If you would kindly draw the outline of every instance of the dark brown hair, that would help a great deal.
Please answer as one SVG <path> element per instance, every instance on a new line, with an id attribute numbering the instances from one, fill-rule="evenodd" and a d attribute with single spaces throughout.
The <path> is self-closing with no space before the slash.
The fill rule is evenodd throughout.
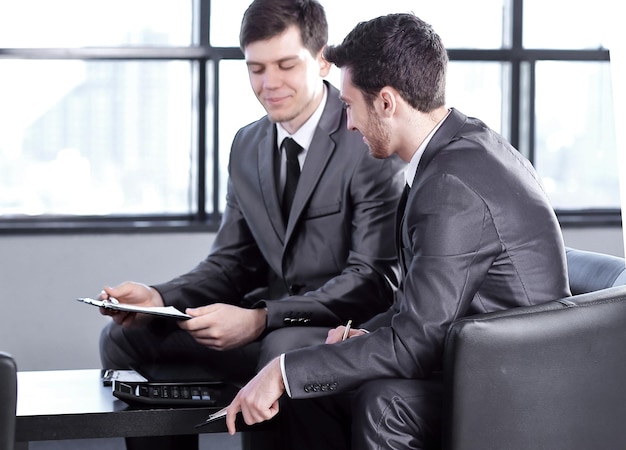
<path id="1" fill-rule="evenodd" d="M 302 42 L 312 55 L 316 55 L 326 45 L 328 37 L 328 25 L 324 9 L 321 4 L 314 0 L 254 0 L 244 14 L 241 25 L 239 38 L 242 51 L 251 42 L 269 39 L 281 33 L 293 25 L 297 25 L 300 30 Z"/>

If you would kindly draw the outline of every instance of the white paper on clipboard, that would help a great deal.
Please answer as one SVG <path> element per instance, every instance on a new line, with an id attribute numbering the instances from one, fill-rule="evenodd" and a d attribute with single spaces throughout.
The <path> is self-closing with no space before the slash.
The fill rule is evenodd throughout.
<path id="1" fill-rule="evenodd" d="M 159 307 L 143 307 L 121 303 L 115 303 L 108 300 L 98 300 L 86 297 L 84 298 L 77 298 L 78 301 L 95 306 L 115 310 L 127 312 L 141 313 L 154 315 L 164 317 L 174 318 L 180 320 L 186 320 L 192 317 L 180 311 L 173 306 Z"/>

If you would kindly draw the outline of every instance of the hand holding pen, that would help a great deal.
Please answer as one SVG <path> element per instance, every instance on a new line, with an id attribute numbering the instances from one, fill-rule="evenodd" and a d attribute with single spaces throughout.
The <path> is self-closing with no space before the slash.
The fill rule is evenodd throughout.
<path id="1" fill-rule="evenodd" d="M 365 334 L 365 331 L 361 330 L 353 330 L 352 327 L 352 321 L 351 319 L 346 322 L 345 327 L 341 326 L 329 331 L 326 343 L 332 343 L 343 341 L 349 338 L 352 331 L 352 336 Z M 220 419 L 226 418 L 228 407 L 225 407 L 212 414 L 203 422 L 196 424 L 196 428 L 199 428 Z M 256 378 L 260 378 L 258 374 Z M 332 339 L 332 342 L 328 341 Z"/>
<path id="2" fill-rule="evenodd" d="M 349 336 L 350 328 L 351 330 L 352 319 L 348 320 L 347 324 L 346 324 L 344 332 L 342 336 L 342 341 L 345 341 Z"/>
<path id="3" fill-rule="evenodd" d="M 343 341 L 347 340 L 352 337 L 359 336 L 366 333 L 366 331 L 360 329 L 356 329 L 352 328 L 352 320 L 349 320 L 345 326 L 339 326 L 333 329 L 329 330 L 325 343 L 328 344 L 334 344 Z"/>

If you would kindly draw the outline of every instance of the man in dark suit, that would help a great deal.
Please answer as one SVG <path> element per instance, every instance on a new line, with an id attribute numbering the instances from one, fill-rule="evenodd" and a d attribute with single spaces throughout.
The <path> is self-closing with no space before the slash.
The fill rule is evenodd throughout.
<path id="1" fill-rule="evenodd" d="M 314 0 L 254 0 L 243 17 L 240 38 L 252 87 L 268 115 L 240 130 L 234 138 L 230 158 L 226 208 L 209 256 L 191 271 L 168 282 L 152 286 L 131 282 L 105 289 L 101 297 L 114 297 L 121 302 L 145 306 L 172 305 L 194 317 L 186 321 L 151 320 L 134 314 L 116 313 L 100 337 L 102 366 L 114 369 L 135 368 L 163 378 L 185 376 L 185 370 L 194 362 L 194 376 L 246 382 L 269 360 L 289 349 L 324 342 L 328 329 L 350 320 L 363 321 L 390 307 L 398 276 L 393 234 L 395 210 L 402 188 L 402 160 L 377 160 L 370 155 L 361 134 L 346 127 L 346 114 L 337 89 L 323 80 L 331 66 L 321 55 L 327 39 L 327 27 L 324 9 Z M 291 138 L 297 143 L 295 166 L 300 178 L 295 184 L 282 144 Z M 297 185 L 290 210 L 282 212 L 285 185 Z M 165 371 L 174 364 L 173 372 Z"/>
<path id="2" fill-rule="evenodd" d="M 446 51 L 435 30 L 412 14 L 393 14 L 359 24 L 339 46 L 325 49 L 324 56 L 342 69 L 342 98 L 348 107 L 348 128 L 361 130 L 374 156 L 385 159 L 395 154 L 407 162 L 405 194 L 399 205 L 398 249 L 403 276 L 392 309 L 349 332 L 341 326 L 329 333 L 327 344 L 288 352 L 272 361 L 241 390 L 228 409 L 227 423 L 231 433 L 235 432 L 235 416 L 239 411 L 248 425 L 271 418 L 282 408 L 288 409 L 287 418 L 306 417 L 291 427 L 291 448 L 346 448 L 351 444 L 353 449 L 411 449 L 440 448 L 441 373 L 444 338 L 449 325 L 459 317 L 549 301 L 569 294 L 564 247 L 559 225 L 532 165 L 506 141 L 480 121 L 445 106 Z M 286 389 L 289 398 L 279 404 L 278 400 Z M 349 413 L 341 410 L 342 402 L 351 406 Z M 302 412 L 319 414 L 314 420 Z"/>

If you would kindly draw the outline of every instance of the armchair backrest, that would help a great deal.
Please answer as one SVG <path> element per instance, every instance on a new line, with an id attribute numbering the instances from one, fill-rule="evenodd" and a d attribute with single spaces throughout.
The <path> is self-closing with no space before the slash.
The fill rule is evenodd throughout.
<path id="1" fill-rule="evenodd" d="M 600 253 L 580 250 L 567 247 L 566 251 L 568 270 L 570 288 L 573 295 L 584 293 L 592 292 L 609 287 L 621 285 L 626 285 L 626 267 L 624 258 L 609 255 Z"/>
<path id="2" fill-rule="evenodd" d="M 13 450 L 14 446 L 16 415 L 17 387 L 17 370 L 16 365 L 12 357 L 8 353 L 0 352 L 0 450 Z"/>
<path id="3" fill-rule="evenodd" d="M 625 264 L 623 259 L 591 252 L 568 249 L 568 271 L 574 292 L 589 291 L 541 305 L 519 308 L 465 318 L 453 324 L 447 337 L 444 365 L 447 398 L 443 448 L 447 450 L 549 450 L 580 450 L 621 448 L 626 442 L 626 359 L 623 352 L 626 347 L 626 285 Z"/>

